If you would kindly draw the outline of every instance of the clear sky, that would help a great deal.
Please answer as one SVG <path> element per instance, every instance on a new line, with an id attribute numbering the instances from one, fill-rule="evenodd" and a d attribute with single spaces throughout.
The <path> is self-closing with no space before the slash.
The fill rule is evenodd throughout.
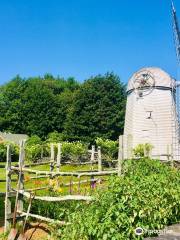
<path id="1" fill-rule="evenodd" d="M 0 0 L 0 84 L 6 82 L 18 74 L 24 77 L 40 75 L 48 73 L 65 77 L 74 76 L 77 80 L 82 81 L 93 75 L 99 74 L 103 74 L 108 71 L 112 71 L 119 75 L 124 83 L 126 82 L 133 72 L 144 66 L 154 66 L 161 67 L 176 78 L 177 72 L 177 65 L 173 42 L 171 14 L 170 7 L 170 0 L 28 0 Z M 180 0 L 174 0 L 178 16 L 180 21 Z"/>

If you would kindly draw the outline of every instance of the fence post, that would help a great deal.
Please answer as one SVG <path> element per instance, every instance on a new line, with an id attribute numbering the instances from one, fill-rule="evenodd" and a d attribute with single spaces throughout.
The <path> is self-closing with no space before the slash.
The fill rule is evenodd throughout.
<path id="1" fill-rule="evenodd" d="M 60 172 L 61 159 L 62 151 L 62 144 L 60 143 L 58 143 L 58 147 L 57 158 L 57 171 Z"/>
<path id="2" fill-rule="evenodd" d="M 102 147 L 98 146 L 98 170 L 99 172 L 102 171 L 102 161 L 101 152 L 101 148 Z"/>
<path id="3" fill-rule="evenodd" d="M 41 161 L 43 158 L 44 152 L 43 145 L 41 147 Z"/>
<path id="4" fill-rule="evenodd" d="M 50 155 L 50 162 L 51 160 L 50 167 L 50 172 L 52 172 L 54 168 L 54 162 L 55 156 L 54 149 L 54 145 L 52 142 L 50 146 L 50 152 L 51 150 Z"/>
<path id="5" fill-rule="evenodd" d="M 91 156 L 91 162 L 94 162 L 95 158 L 95 147 L 96 146 L 92 145 Z"/>
<path id="6" fill-rule="evenodd" d="M 19 179 L 20 181 L 19 190 L 24 190 L 24 173 L 22 171 L 23 165 L 24 167 L 25 153 L 25 148 L 24 150 L 25 141 L 21 141 L 20 144 L 19 160 L 19 168 L 20 172 L 19 170 L 20 179 Z M 23 195 L 21 195 L 19 196 L 18 197 L 17 211 L 23 212 Z"/>
<path id="7" fill-rule="evenodd" d="M 4 225 L 5 223 L 4 231 L 6 232 L 10 229 L 11 225 L 11 222 L 9 218 L 11 214 L 11 200 L 9 196 L 9 194 L 11 190 L 11 149 L 10 145 L 7 145 L 7 152 L 6 159 L 7 157 L 6 168 L 6 187 L 5 204 L 5 221 Z"/>
<path id="8" fill-rule="evenodd" d="M 91 154 L 91 170 L 93 170 L 93 163 L 95 160 L 95 147 L 96 146 L 92 145 Z"/>
<path id="9" fill-rule="evenodd" d="M 122 170 L 122 162 L 124 157 L 123 152 L 123 135 L 121 135 L 120 137 L 119 135 L 119 140 L 118 155 L 118 176 L 121 176 Z"/>

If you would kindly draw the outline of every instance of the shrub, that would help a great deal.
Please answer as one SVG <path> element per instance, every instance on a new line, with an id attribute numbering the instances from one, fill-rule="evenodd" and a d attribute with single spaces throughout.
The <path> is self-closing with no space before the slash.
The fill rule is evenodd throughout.
<path id="1" fill-rule="evenodd" d="M 61 133 L 59 133 L 56 131 L 53 132 L 48 134 L 48 136 L 46 142 L 51 143 L 55 143 L 62 142 L 64 139 L 64 135 Z"/>
<path id="2" fill-rule="evenodd" d="M 25 150 L 26 156 L 26 160 L 29 161 L 30 161 L 34 162 L 41 158 L 42 150 L 42 142 L 40 137 L 36 135 L 32 135 L 31 138 L 30 136 L 26 142 Z"/>
<path id="3" fill-rule="evenodd" d="M 103 155 L 105 159 L 111 160 L 115 158 L 117 158 L 118 150 L 118 143 L 117 141 L 113 141 L 108 139 L 97 138 L 95 141 L 97 145 L 101 147 L 101 150 Z"/>
<path id="4" fill-rule="evenodd" d="M 26 145 L 29 146 L 37 144 L 41 144 L 42 142 L 40 137 L 36 135 L 32 135 L 31 138 L 30 136 L 26 142 Z"/>
<path id="5" fill-rule="evenodd" d="M 39 159 L 41 158 L 42 148 L 40 144 L 35 144 L 37 145 L 27 145 L 25 149 L 26 151 L 25 150 L 26 156 L 26 160 L 29 161 L 35 162 Z"/>
<path id="6" fill-rule="evenodd" d="M 75 161 L 79 160 L 82 156 L 84 154 L 87 152 L 87 145 L 84 144 L 80 142 L 63 142 L 62 145 L 62 154 L 64 157 L 65 158 L 70 158 L 70 159 Z"/>
<path id="7" fill-rule="evenodd" d="M 19 155 L 19 146 L 11 142 L 2 142 L 4 143 L 0 143 L 0 162 L 6 162 L 6 158 L 7 146 L 9 143 L 11 146 L 11 157 L 12 161 L 18 161 Z"/>
<path id="8" fill-rule="evenodd" d="M 70 160 L 71 161 L 76 161 L 81 160 L 81 159 L 85 153 L 87 153 L 88 148 L 86 144 L 85 144 L 81 142 L 78 141 L 74 142 L 61 142 L 62 146 L 62 160 L 66 161 Z M 48 152 L 50 156 L 50 148 L 51 143 L 52 143 L 54 144 L 54 146 L 55 156 L 57 153 L 57 144 L 56 142 L 52 142 L 50 143 L 48 143 L 45 145 L 45 149 L 46 155 Z"/>
<path id="9" fill-rule="evenodd" d="M 115 176 L 110 179 L 107 190 L 97 192 L 94 202 L 89 203 L 89 205 L 83 204 L 78 204 L 73 213 L 69 215 L 69 220 L 72 224 L 59 230 L 59 239 L 75 239 L 112 239 L 116 240 L 123 239 L 129 240 L 138 238 L 135 234 L 135 229 L 138 227 L 149 230 L 161 229 L 166 225 L 180 221 L 180 172 L 165 165 L 155 160 L 145 159 L 128 161 L 124 164 L 124 177 L 117 177 Z M 137 239 L 144 239 L 147 233 Z"/>
<path id="10" fill-rule="evenodd" d="M 38 139 L 34 137 L 32 137 L 34 138 L 27 142 L 26 147 L 26 158 L 28 161 L 32 161 L 34 162 L 41 158 L 42 154 L 42 150 L 43 152 L 43 156 L 48 157 L 46 156 L 50 156 L 50 149 L 51 143 L 55 144 L 54 145 L 55 156 L 57 153 L 57 142 L 44 142 L 37 141 Z M 87 145 L 80 142 L 61 142 L 62 144 L 62 159 L 66 161 L 69 160 L 76 161 L 81 159 L 83 155 L 83 154 L 87 153 Z M 39 144 L 34 144 L 34 142 L 36 142 Z"/>
<path id="11" fill-rule="evenodd" d="M 133 150 L 134 156 L 136 157 L 140 157 L 149 156 L 153 147 L 151 144 L 147 143 L 143 144 L 138 144 Z"/>
<path id="12" fill-rule="evenodd" d="M 80 142 L 63 142 L 62 145 L 62 153 L 64 156 L 68 155 L 72 156 L 73 159 L 78 160 L 79 157 L 87 152 L 87 146 L 84 144 Z"/>

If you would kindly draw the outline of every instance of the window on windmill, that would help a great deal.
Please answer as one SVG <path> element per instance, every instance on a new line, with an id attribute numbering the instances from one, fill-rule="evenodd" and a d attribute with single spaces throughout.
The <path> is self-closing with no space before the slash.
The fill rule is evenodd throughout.
<path id="1" fill-rule="evenodd" d="M 152 111 L 148 110 L 150 111 L 146 111 L 146 119 L 152 119 Z"/>
<path id="2" fill-rule="evenodd" d="M 139 97 L 143 97 L 143 93 L 141 92 L 139 92 Z"/>

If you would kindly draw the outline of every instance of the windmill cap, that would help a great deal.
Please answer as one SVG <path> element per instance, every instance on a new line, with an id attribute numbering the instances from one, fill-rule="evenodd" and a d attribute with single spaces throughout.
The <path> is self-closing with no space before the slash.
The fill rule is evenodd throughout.
<path id="1" fill-rule="evenodd" d="M 136 79 L 137 75 L 143 73 L 141 74 L 148 72 L 146 73 L 150 73 L 154 78 L 155 82 L 155 87 L 161 87 L 172 88 L 173 84 L 174 86 L 175 81 L 170 75 L 163 70 L 159 68 L 155 67 L 145 67 L 134 73 L 130 79 L 129 79 L 127 87 L 127 92 L 134 89 L 134 82 Z"/>

